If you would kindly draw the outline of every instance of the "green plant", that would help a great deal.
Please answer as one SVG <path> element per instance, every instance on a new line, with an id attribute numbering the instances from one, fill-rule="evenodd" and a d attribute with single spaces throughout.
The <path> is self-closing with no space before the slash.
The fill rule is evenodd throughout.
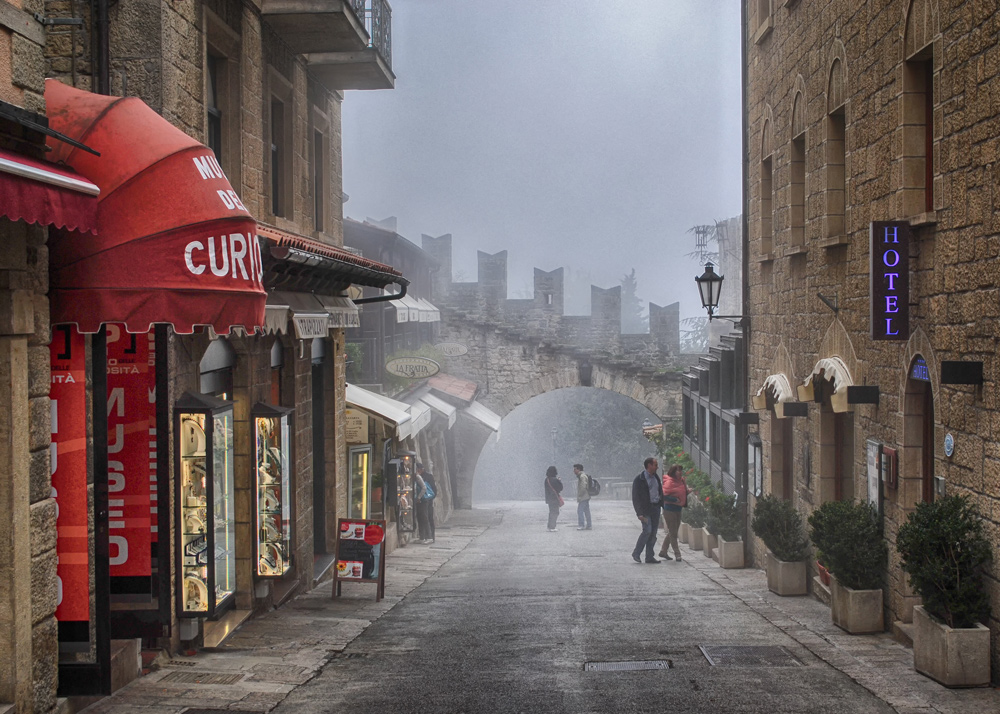
<path id="1" fill-rule="evenodd" d="M 700 528 L 704 526 L 707 518 L 707 510 L 703 502 L 692 494 L 688 499 L 688 506 L 684 509 L 687 513 L 687 523 L 694 528 Z"/>
<path id="2" fill-rule="evenodd" d="M 804 533 L 802 517 L 791 503 L 769 494 L 757 500 L 751 524 L 752 531 L 762 539 L 765 545 L 780 561 L 793 562 L 807 559 L 809 551 L 809 543 Z"/>
<path id="3" fill-rule="evenodd" d="M 743 532 L 742 512 L 736 503 L 735 495 L 722 495 L 721 493 L 708 499 L 706 525 L 709 532 L 727 541 L 737 541 Z"/>
<path id="4" fill-rule="evenodd" d="M 810 537 L 824 566 L 846 587 L 857 590 L 874 590 L 882 587 L 887 563 L 887 548 L 879 528 L 877 510 L 869 504 L 834 501 L 822 504 L 809 518 Z"/>
<path id="5" fill-rule="evenodd" d="M 920 503 L 899 529 L 896 546 L 902 558 L 902 568 L 909 576 L 911 585 L 922 598 L 927 613 L 955 628 L 971 627 L 989 617 L 990 609 L 989 595 L 984 586 L 983 569 L 993 556 L 979 514 L 967 497 L 955 495 L 942 498 L 932 503 Z"/>
<path id="6" fill-rule="evenodd" d="M 364 353 L 364 347 L 359 343 L 346 342 L 345 346 L 345 350 L 347 366 L 347 381 L 356 383 L 361 379 Z"/>

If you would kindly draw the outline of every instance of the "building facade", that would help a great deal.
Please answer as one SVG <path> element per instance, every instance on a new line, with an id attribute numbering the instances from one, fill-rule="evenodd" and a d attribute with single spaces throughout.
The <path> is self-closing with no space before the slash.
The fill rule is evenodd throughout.
<path id="1" fill-rule="evenodd" d="M 392 88 L 390 10 L 383 0 L 343 0 L 307 7 L 277 2 L 203 1 L 139 3 L 0 3 L 0 150 L 21 152 L 26 166 L 43 157 L 57 179 L 31 174 L 38 184 L 60 180 L 78 194 L 93 186 L 90 220 L 66 220 L 65 196 L 58 216 L 14 210 L 6 192 L 2 210 L 4 346 L 3 444 L 0 495 L 14 527 L 1 530 L 0 599 L 0 704 L 21 713 L 54 711 L 60 696 L 107 693 L 123 681 L 112 681 L 112 656 L 136 657 L 138 647 L 181 649 L 217 644 L 239 622 L 317 584 L 333 566 L 337 519 L 349 516 L 349 450 L 345 436 L 345 329 L 358 323 L 358 311 L 346 294 L 352 286 L 405 287 L 401 272 L 343 250 L 340 107 L 347 90 Z"/>
<path id="2" fill-rule="evenodd" d="M 991 97 L 1000 87 L 1000 73 L 989 59 L 997 53 L 995 4 L 952 0 L 880 0 L 865 3 L 756 0 L 747 3 L 746 39 L 750 313 L 753 319 L 748 380 L 760 418 L 764 492 L 793 501 L 804 516 L 829 500 L 870 501 L 881 509 L 890 553 L 884 598 L 888 622 L 909 623 L 918 600 L 906 581 L 894 546 L 898 529 L 917 504 L 951 492 L 970 496 L 981 513 L 996 557 L 1000 555 L 998 448 L 995 440 L 998 321 L 997 281 L 998 249 L 993 170 L 1000 141 L 993 129 L 999 113 Z M 993 680 L 1000 678 L 1000 582 L 990 574 Z"/>

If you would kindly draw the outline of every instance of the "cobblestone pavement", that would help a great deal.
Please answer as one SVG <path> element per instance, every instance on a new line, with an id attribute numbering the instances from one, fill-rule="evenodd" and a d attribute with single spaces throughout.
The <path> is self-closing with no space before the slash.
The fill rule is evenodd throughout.
<path id="1" fill-rule="evenodd" d="M 495 508 L 456 512 L 447 526 L 438 528 L 436 545 L 413 545 L 396 551 L 387 558 L 386 597 L 376 604 L 373 585 L 345 584 L 342 598 L 332 599 L 330 582 L 297 597 L 279 609 L 244 623 L 218 650 L 202 652 L 190 657 L 174 657 L 157 670 L 83 710 L 88 714 L 179 714 L 222 710 L 268 712 L 299 686 L 314 678 L 330 660 L 341 655 L 352 641 L 489 528 L 499 524 L 505 510 L 525 508 L 524 504 L 496 504 Z M 913 671 L 911 650 L 895 642 L 889 634 L 850 636 L 832 624 L 828 607 L 810 597 L 783 598 L 768 592 L 763 570 L 722 570 L 713 560 L 685 547 L 683 564 L 707 578 L 815 656 L 841 672 L 901 714 L 989 712 L 1000 711 L 1000 693 L 995 689 L 949 690 Z M 604 513 L 627 521 L 631 507 L 624 502 L 602 502 Z"/>

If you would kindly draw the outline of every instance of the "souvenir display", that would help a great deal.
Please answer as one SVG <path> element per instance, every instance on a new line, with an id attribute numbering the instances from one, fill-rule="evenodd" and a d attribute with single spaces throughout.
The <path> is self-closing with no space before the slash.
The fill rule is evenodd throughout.
<path id="1" fill-rule="evenodd" d="M 177 440 L 177 510 L 179 581 L 178 614 L 183 617 L 216 617 L 232 602 L 235 591 L 235 521 L 234 516 L 232 403 L 201 394 L 186 393 L 175 405 L 175 436 Z"/>
<path id="2" fill-rule="evenodd" d="M 291 543 L 291 501 L 289 463 L 290 429 L 289 420 L 292 410 L 264 404 L 256 404 L 251 413 L 251 419 L 254 429 L 256 486 L 257 494 L 257 577 L 280 577 L 288 571 L 291 565 L 290 551 Z"/>

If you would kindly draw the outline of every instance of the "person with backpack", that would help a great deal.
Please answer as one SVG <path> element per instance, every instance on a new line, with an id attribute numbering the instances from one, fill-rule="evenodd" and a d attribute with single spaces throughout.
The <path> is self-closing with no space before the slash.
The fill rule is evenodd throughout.
<path id="1" fill-rule="evenodd" d="M 417 477 L 421 479 L 424 485 L 423 497 L 418 500 L 417 505 L 418 528 L 421 534 L 421 541 L 428 544 L 435 542 L 434 501 L 436 494 L 436 485 L 433 474 L 426 472 L 422 463 L 418 462 L 416 466 Z M 424 526 L 420 529 L 421 510 L 423 514 Z"/>
<path id="2" fill-rule="evenodd" d="M 419 470 L 414 476 L 414 490 L 415 510 L 418 532 L 418 537 L 415 542 L 421 544 L 428 544 L 432 542 L 428 520 L 428 505 L 430 504 L 434 494 L 433 487 L 429 487 Z"/>
<path id="3" fill-rule="evenodd" d="M 577 530 L 590 530 L 592 526 L 590 507 L 591 490 L 590 483 L 590 477 L 584 472 L 582 464 L 574 464 L 574 472 L 578 480 L 577 488 L 578 514 L 578 526 Z"/>
<path id="4" fill-rule="evenodd" d="M 547 469 L 543 489 L 544 487 L 545 501 L 549 508 L 548 525 L 548 532 L 554 532 L 558 530 L 556 526 L 560 507 L 564 504 L 564 500 L 560 494 L 563 489 L 563 485 L 557 474 L 557 470 L 555 466 L 551 466 Z"/>

